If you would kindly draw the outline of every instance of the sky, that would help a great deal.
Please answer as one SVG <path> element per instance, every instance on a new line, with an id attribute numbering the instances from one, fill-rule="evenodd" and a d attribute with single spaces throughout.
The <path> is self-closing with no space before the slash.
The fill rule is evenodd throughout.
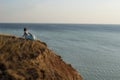
<path id="1" fill-rule="evenodd" d="M 93 24 L 120 24 L 120 0 L 0 0 L 0 23 L 81 23 L 86 24 L 84 23 Z"/>

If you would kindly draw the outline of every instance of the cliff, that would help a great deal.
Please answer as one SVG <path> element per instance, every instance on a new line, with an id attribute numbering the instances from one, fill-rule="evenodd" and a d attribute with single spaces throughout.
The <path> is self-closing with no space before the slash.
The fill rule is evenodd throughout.
<path id="1" fill-rule="evenodd" d="M 48 49 L 47 44 L 38 40 L 33 40 L 35 41 L 29 40 L 28 40 L 17 37 L 10 35 L 0 35 L 0 80 L 82 80 L 82 79 L 78 72 L 74 69 L 73 69 L 71 65 L 67 64 L 62 60 L 60 56 L 56 55 L 52 50 Z"/>

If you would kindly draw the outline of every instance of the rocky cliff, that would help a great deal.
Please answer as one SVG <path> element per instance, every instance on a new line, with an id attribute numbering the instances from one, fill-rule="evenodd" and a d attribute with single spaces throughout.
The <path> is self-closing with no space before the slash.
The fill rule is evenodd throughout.
<path id="1" fill-rule="evenodd" d="M 56 55 L 52 50 L 48 49 L 47 44 L 38 40 L 33 40 L 35 41 L 29 40 L 28 40 L 13 36 L 9 35 L 0 35 L 0 80 L 82 80 L 82 79 L 78 72 L 74 69 L 72 67 L 70 64 L 67 64 L 62 60 L 60 56 Z"/>

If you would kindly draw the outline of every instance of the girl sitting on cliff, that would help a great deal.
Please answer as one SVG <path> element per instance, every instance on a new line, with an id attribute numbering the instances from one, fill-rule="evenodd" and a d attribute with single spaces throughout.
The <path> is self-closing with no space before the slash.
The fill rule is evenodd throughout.
<path id="1" fill-rule="evenodd" d="M 35 36 L 31 34 L 31 33 L 27 31 L 27 28 L 24 28 L 24 31 L 23 38 L 33 40 L 35 40 Z"/>

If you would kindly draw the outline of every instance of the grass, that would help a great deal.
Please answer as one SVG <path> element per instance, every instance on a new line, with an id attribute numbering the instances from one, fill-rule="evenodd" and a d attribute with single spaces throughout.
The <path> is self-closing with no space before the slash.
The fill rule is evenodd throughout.
<path id="1" fill-rule="evenodd" d="M 82 79 L 78 72 L 70 66 L 65 63 L 61 58 L 61 57 L 57 55 L 52 51 L 49 49 L 48 48 L 46 43 L 39 40 L 28 40 L 11 35 L 5 35 L 1 34 L 0 37 L 0 79 L 7 80 L 82 80 Z"/>

